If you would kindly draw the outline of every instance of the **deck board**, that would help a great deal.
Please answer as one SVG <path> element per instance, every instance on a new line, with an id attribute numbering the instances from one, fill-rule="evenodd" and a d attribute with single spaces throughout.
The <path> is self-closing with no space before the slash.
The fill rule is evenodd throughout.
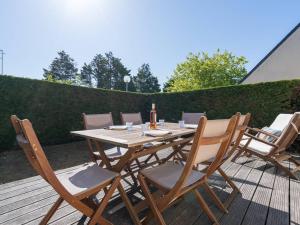
<path id="1" fill-rule="evenodd" d="M 176 210 L 171 209 L 167 211 L 165 218 L 167 223 L 171 225 L 182 224 L 193 224 L 199 217 L 203 212 L 202 210 L 197 203 L 195 199 L 193 194 L 192 193 L 188 195 L 188 196 L 184 198 L 184 202 L 178 206 Z M 224 171 L 227 173 L 231 174 L 236 172 L 240 167 L 240 166 L 236 167 L 236 165 L 232 163 L 227 163 L 227 164 L 223 166 Z M 219 176 L 213 176 L 213 178 L 209 180 L 210 185 L 211 184 L 217 184 L 218 186 L 221 184 L 220 180 L 221 180 Z M 205 193 L 201 188 L 199 193 L 203 194 Z M 207 203 L 210 205 L 213 203 L 209 202 Z"/>
<path id="2" fill-rule="evenodd" d="M 216 184 L 212 184 L 213 189 L 222 202 L 226 201 L 225 200 L 229 195 L 229 191 L 227 192 L 223 191 L 227 188 L 227 186 L 223 179 L 219 176 L 219 178 L 215 180 Z M 236 177 L 242 167 L 242 165 L 241 164 L 231 163 L 231 167 L 224 172 L 230 177 Z M 211 199 L 205 195 L 202 197 L 204 197 L 208 204 L 211 210 L 212 210 L 216 217 L 220 217 L 222 214 L 212 202 Z M 211 223 L 208 218 L 206 214 L 202 212 L 202 213 L 198 215 L 197 219 L 195 220 L 193 224 L 209 224 Z"/>
<path id="3" fill-rule="evenodd" d="M 268 212 L 272 191 L 276 174 L 276 168 L 274 167 L 269 167 L 271 168 L 266 168 L 263 174 L 255 192 L 249 207 L 245 215 L 243 220 L 242 225 L 248 225 L 253 224 L 260 225 L 264 225 L 265 223 Z"/>
<path id="4" fill-rule="evenodd" d="M 238 195 L 234 200 L 228 210 L 232 212 L 228 215 L 224 215 L 221 219 L 221 224 L 225 225 L 226 224 L 230 225 L 229 224 L 233 225 L 237 224 L 241 224 L 243 217 L 247 210 L 252 198 L 258 183 L 260 179 L 263 172 L 259 170 L 248 167 L 249 171 L 248 175 L 245 181 L 242 185 L 240 189 L 242 193 L 242 195 Z M 264 162 L 260 161 L 256 161 L 254 165 L 254 168 L 256 168 L 264 165 Z"/>
<path id="5" fill-rule="evenodd" d="M 245 158 L 240 158 L 236 161 L 239 163 L 233 163 L 232 169 L 228 171 L 226 171 L 226 174 L 231 178 L 238 188 L 242 187 L 241 186 L 244 182 L 251 170 L 252 169 L 248 166 L 250 165 L 250 166 L 255 162 L 251 162 L 247 163 L 248 160 Z M 220 187 L 214 188 L 214 190 L 222 202 L 225 202 L 226 200 L 229 196 L 232 190 L 231 188 L 224 183 L 225 184 Z M 206 214 L 201 214 L 194 224 L 197 225 L 211 224 L 211 222 L 208 218 Z M 210 204 L 210 208 L 213 212 L 216 217 L 216 218 L 220 219 L 223 215 L 223 214 L 214 204 Z M 210 202 L 210 198 L 206 198 L 207 201 Z"/>
<path id="6" fill-rule="evenodd" d="M 300 182 L 291 179 L 290 182 L 290 224 L 293 225 L 299 225 L 300 223 Z"/>
<path id="7" fill-rule="evenodd" d="M 282 175 L 278 174 L 275 179 L 271 200 L 269 207 L 269 211 L 266 225 L 274 225 L 289 224 L 289 178 L 281 176 Z"/>
<path id="8" fill-rule="evenodd" d="M 273 167 L 265 164 L 263 161 L 256 158 L 239 158 L 236 163 L 228 162 L 222 166 L 224 170 L 232 179 L 241 190 L 243 195 L 238 195 L 229 207 L 229 214 L 223 214 L 211 201 L 203 190 L 200 190 L 212 210 L 220 220 L 220 224 L 247 225 L 256 224 L 260 225 L 267 224 L 300 225 L 300 182 L 287 178 L 279 171 Z M 54 202 L 58 196 L 52 188 L 38 176 L 20 180 L 5 184 L 0 185 L 0 224 L 7 225 L 17 225 L 22 224 L 33 225 L 38 224 Z M 193 224 L 193 225 L 212 224 L 198 205 L 193 195 L 189 194 L 182 200 L 175 204 L 164 212 L 164 217 L 167 223 L 171 225 L 180 224 L 184 225 Z M 56 225 L 79 224 L 87 224 L 88 219 L 82 218 L 82 214 L 66 203 L 64 203 L 59 209 L 48 224 Z M 232 190 L 218 174 L 214 174 L 209 182 L 222 201 L 226 200 Z M 126 209 L 123 209 L 112 215 L 109 215 L 106 210 L 105 216 L 115 224 L 130 225 L 132 224 Z M 77 168 L 77 166 L 57 171 L 57 173 L 62 173 L 70 171 Z M 124 182 L 125 188 L 129 187 Z M 117 203 L 111 203 L 110 206 Z M 154 220 L 151 224 L 155 224 Z"/>

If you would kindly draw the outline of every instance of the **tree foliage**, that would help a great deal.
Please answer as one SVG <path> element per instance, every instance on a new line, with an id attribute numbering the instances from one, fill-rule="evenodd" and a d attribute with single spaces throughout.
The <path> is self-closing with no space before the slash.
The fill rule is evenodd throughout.
<path id="1" fill-rule="evenodd" d="M 91 65 L 89 65 L 85 63 L 84 64 L 81 70 L 80 76 L 81 82 L 82 80 L 83 85 L 85 85 L 89 87 L 92 87 L 93 83 L 92 81 L 93 77 L 92 78 L 93 71 Z"/>
<path id="2" fill-rule="evenodd" d="M 159 85 L 157 77 L 153 76 L 152 72 L 151 72 L 149 64 L 143 64 L 138 70 L 137 74 L 133 79 L 135 85 L 138 92 L 147 93 L 151 93 L 160 92 L 160 85 Z"/>
<path id="3" fill-rule="evenodd" d="M 192 90 L 196 90 L 206 88 L 221 86 L 226 86 L 231 85 L 238 84 L 241 79 L 247 74 L 247 70 L 245 69 L 245 65 L 248 61 L 242 56 L 238 57 L 227 51 L 221 52 L 219 50 L 211 56 L 204 52 L 196 54 L 189 54 L 186 60 L 182 63 L 178 64 L 173 74 L 170 79 L 165 85 L 165 90 L 172 92 L 181 91 Z"/>
<path id="4" fill-rule="evenodd" d="M 130 76 L 130 70 L 125 67 L 121 61 L 121 59 L 114 56 L 112 52 L 110 52 L 103 54 L 97 54 L 89 64 L 84 63 L 79 73 L 73 58 L 72 58 L 64 51 L 60 51 L 55 59 L 51 63 L 48 70 L 44 68 L 44 79 L 51 82 L 90 87 L 96 86 L 98 88 L 121 90 L 126 91 L 126 85 L 124 81 L 124 76 Z M 143 92 L 152 93 L 160 91 L 160 86 L 157 77 L 152 75 L 149 64 L 143 64 L 138 70 L 138 74 L 132 78 L 128 85 L 128 91 L 134 92 L 138 89 L 139 92 Z"/>
<path id="5" fill-rule="evenodd" d="M 130 71 L 122 63 L 120 58 L 114 57 L 112 52 L 103 54 L 97 54 L 89 65 L 85 65 L 82 69 L 81 73 L 84 78 L 89 80 L 90 78 L 94 79 L 97 87 L 100 88 L 120 90 L 125 90 L 124 76 L 130 76 Z M 132 82 L 129 85 L 129 91 L 136 91 Z"/>
<path id="6" fill-rule="evenodd" d="M 169 88 L 172 86 L 173 86 L 174 79 L 172 78 L 174 77 L 172 77 L 168 79 L 167 82 L 166 81 L 163 85 L 163 92 L 168 92 Z"/>
<path id="7" fill-rule="evenodd" d="M 64 51 L 59 51 L 58 53 L 58 57 L 55 58 L 52 62 L 49 67 L 49 70 L 45 69 L 42 70 L 44 70 L 44 74 L 43 75 L 46 80 L 65 81 L 72 83 L 76 81 L 78 69 L 77 70 L 76 65 L 73 58 L 72 58 Z"/>

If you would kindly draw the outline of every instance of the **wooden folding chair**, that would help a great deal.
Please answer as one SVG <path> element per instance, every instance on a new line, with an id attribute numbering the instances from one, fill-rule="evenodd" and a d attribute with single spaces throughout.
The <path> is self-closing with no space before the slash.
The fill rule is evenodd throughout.
<path id="1" fill-rule="evenodd" d="M 206 113 L 205 112 L 201 113 L 198 113 L 182 112 L 182 119 L 185 123 L 186 124 L 198 124 L 201 117 L 202 116 L 206 116 Z"/>
<path id="2" fill-rule="evenodd" d="M 127 122 L 132 122 L 134 126 L 135 125 L 139 125 L 143 124 L 142 117 L 140 112 L 136 113 L 122 113 L 121 111 L 120 115 L 121 117 L 121 121 L 124 126 L 126 123 Z M 154 153 L 150 155 L 144 160 L 144 164 L 147 164 L 150 160 L 150 159 L 154 157 L 158 162 L 160 160 L 157 154 L 155 153 Z M 156 146 L 158 146 L 162 144 L 161 142 L 153 142 L 145 144 L 144 145 L 145 148 Z M 137 160 L 137 163 L 140 164 L 142 163 Z"/>
<path id="3" fill-rule="evenodd" d="M 135 125 L 138 125 L 143 124 L 142 117 L 140 112 L 136 113 L 124 113 L 120 112 L 121 120 L 122 124 L 125 125 L 127 121 L 128 122 L 132 122 L 134 126 Z"/>
<path id="4" fill-rule="evenodd" d="M 278 114 L 278 115 L 272 123 L 268 128 L 270 128 L 275 131 L 278 131 L 282 133 L 283 131 L 288 125 L 293 116 L 293 114 L 289 114 L 281 113 L 283 114 Z M 265 130 L 257 128 L 253 128 L 247 127 L 247 132 L 252 132 L 256 133 L 256 136 L 261 139 L 263 140 L 267 140 L 268 142 L 269 137 L 272 137 L 269 139 L 273 139 L 273 141 L 272 142 L 276 140 L 279 137 Z M 247 153 L 240 148 L 236 148 L 237 152 L 238 153 L 232 158 L 232 162 L 233 162 L 239 157 L 242 155 L 247 154 L 248 154 L 249 157 L 249 153 Z M 249 137 L 245 136 L 241 139 L 249 139 L 247 138 Z M 273 138 L 274 136 L 275 138 L 275 139 Z"/>
<path id="5" fill-rule="evenodd" d="M 206 116 L 206 112 L 200 113 L 199 112 L 195 113 L 185 112 L 183 110 L 181 120 L 183 120 L 186 125 L 189 124 L 196 125 L 198 124 L 201 117 L 202 116 Z M 183 155 L 182 157 L 182 152 L 186 152 L 190 151 L 185 148 L 182 148 L 182 151 L 173 156 L 173 161 L 183 161 L 184 159 Z M 193 142 L 194 141 L 188 142 L 190 143 L 185 144 L 185 146 L 190 148 Z"/>
<path id="6" fill-rule="evenodd" d="M 108 127 L 113 125 L 113 120 L 111 112 L 110 113 L 104 114 L 87 114 L 83 113 L 83 118 L 84 128 L 88 130 L 95 129 L 99 129 L 108 128 Z M 101 158 L 101 154 L 97 150 L 96 144 L 97 145 L 99 145 L 99 143 L 95 143 L 93 140 L 87 139 L 89 154 L 92 161 L 96 162 L 100 161 L 100 165 L 103 166 L 103 160 L 106 160 Z M 111 148 L 105 150 L 110 152 L 107 154 L 108 160 L 113 161 L 118 159 L 126 152 L 126 148 L 115 147 Z"/>
<path id="7" fill-rule="evenodd" d="M 227 151 L 224 156 L 222 161 L 217 169 L 219 173 L 229 185 L 233 190 L 232 192 L 224 204 L 227 208 L 232 201 L 236 195 L 236 194 L 241 193 L 239 189 L 229 177 L 221 167 L 233 154 L 237 149 L 240 143 L 244 136 L 244 134 L 246 130 L 252 114 L 248 113 L 242 116 L 240 113 L 236 113 L 236 115 L 238 119 L 238 124 L 234 133 L 234 135 L 232 139 L 231 144 L 227 150 Z M 208 165 L 209 165 L 216 159 L 212 158 L 202 163 Z M 204 171 L 208 168 L 205 168 L 201 171 Z"/>
<path id="8" fill-rule="evenodd" d="M 194 192 L 197 200 L 204 211 L 212 222 L 218 224 L 217 220 L 198 190 L 199 187 L 204 187 L 216 205 L 224 212 L 228 212 L 225 207 L 213 191 L 208 184 L 208 177 L 215 172 L 222 162 L 224 156 L 230 144 L 237 125 L 237 116 L 233 116 L 231 119 L 207 121 L 206 117 L 201 117 L 188 158 L 184 166 L 174 162 L 169 162 L 150 169 L 146 169 L 141 171 L 138 176 L 141 186 L 147 202 L 151 210 L 146 216 L 145 223 L 154 217 L 157 221 L 157 223 L 162 225 L 166 224 L 162 216 L 162 212 L 167 208 L 175 201 L 184 195 L 189 192 Z M 210 164 L 205 173 L 195 170 L 194 166 L 211 158 L 215 158 L 214 162 Z M 149 185 L 152 185 L 159 189 L 162 193 L 161 195 L 153 194 L 150 192 Z"/>
<path id="9" fill-rule="evenodd" d="M 287 175 L 292 178 L 300 180 L 298 176 L 297 178 L 296 172 L 300 170 L 300 162 L 293 157 L 290 153 L 286 151 L 299 135 L 300 125 L 300 113 L 296 112 L 290 120 L 288 125 L 283 131 L 279 137 L 257 129 L 253 129 L 249 128 L 252 132 L 260 133 L 264 135 L 272 137 L 276 141 L 270 142 L 264 139 L 260 138 L 259 139 L 259 135 L 254 135 L 247 132 L 243 135 L 249 138 L 248 139 L 242 140 L 239 145 L 240 151 L 248 153 L 251 155 L 254 155 L 266 161 L 271 163 L 283 171 Z M 291 162 L 291 163 L 295 164 L 295 168 L 290 170 L 283 162 L 287 160 Z"/>
<path id="10" fill-rule="evenodd" d="M 88 217 L 90 217 L 88 224 L 112 224 L 102 216 L 104 210 L 116 188 L 118 188 L 123 197 L 128 198 L 124 195 L 124 191 L 120 184 L 120 178 L 119 174 L 102 168 L 95 163 L 91 163 L 83 165 L 79 168 L 67 173 L 60 175 L 56 175 L 49 163 L 29 120 L 20 120 L 17 116 L 13 115 L 11 119 L 12 124 L 16 132 L 16 138 L 18 143 L 23 150 L 28 160 L 37 173 L 41 175 L 54 189 L 60 196 L 40 223 L 41 224 L 47 224 L 47 223 L 56 211 L 63 201 L 65 201 Z M 95 200 L 95 195 L 106 188 L 104 196 L 99 204 Z"/>

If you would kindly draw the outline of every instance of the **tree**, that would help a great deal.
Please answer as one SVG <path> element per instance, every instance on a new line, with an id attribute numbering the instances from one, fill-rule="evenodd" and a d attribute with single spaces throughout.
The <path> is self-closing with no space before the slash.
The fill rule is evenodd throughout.
<path id="1" fill-rule="evenodd" d="M 88 77 L 95 79 L 96 85 L 99 88 L 111 89 L 120 90 L 125 90 L 125 84 L 123 80 L 126 75 L 130 76 L 130 71 L 122 64 L 121 59 L 114 57 L 112 51 L 103 55 L 97 54 L 89 65 L 85 65 L 81 72 L 83 73 L 82 77 Z M 135 88 L 132 82 L 130 82 L 128 88 L 129 86 L 129 91 L 135 91 Z"/>
<path id="2" fill-rule="evenodd" d="M 85 63 L 84 63 L 83 67 L 82 67 L 80 75 L 80 79 L 82 82 L 82 84 L 88 86 L 88 87 L 92 87 L 92 77 L 93 71 L 91 66 Z"/>
<path id="3" fill-rule="evenodd" d="M 143 64 L 138 70 L 138 72 L 136 76 L 134 76 L 133 80 L 138 92 L 149 93 L 151 93 L 160 92 L 160 85 L 159 85 L 157 77 L 153 76 L 151 72 L 149 64 Z"/>
<path id="4" fill-rule="evenodd" d="M 178 91 L 195 90 L 219 86 L 225 86 L 238 84 L 241 79 L 247 74 L 247 70 L 245 69 L 245 65 L 248 61 L 242 56 L 238 57 L 227 51 L 221 52 L 219 50 L 211 56 L 204 52 L 196 54 L 189 54 L 186 60 L 182 63 L 178 64 L 173 74 L 170 79 L 167 83 L 167 91 L 173 92 Z"/>
<path id="5" fill-rule="evenodd" d="M 168 92 L 168 90 L 173 84 L 174 80 L 172 77 L 168 79 L 167 82 L 166 81 L 163 85 L 163 92 Z"/>
<path id="6" fill-rule="evenodd" d="M 61 51 L 59 52 L 58 53 L 58 57 L 55 58 L 52 62 L 49 67 L 49 70 L 45 69 L 42 70 L 44 70 L 44 74 L 43 75 L 46 80 L 52 79 L 56 81 L 68 81 L 71 83 L 75 82 L 77 78 L 77 74 L 78 70 L 75 63 L 73 58 L 71 58 L 65 51 Z"/>

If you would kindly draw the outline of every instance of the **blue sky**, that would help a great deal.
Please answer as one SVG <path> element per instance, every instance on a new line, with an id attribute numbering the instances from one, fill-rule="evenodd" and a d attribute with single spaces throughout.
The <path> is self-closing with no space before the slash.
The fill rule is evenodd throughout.
<path id="1" fill-rule="evenodd" d="M 96 54 L 111 51 L 135 74 L 139 66 L 144 62 L 149 63 L 154 75 L 158 76 L 161 85 L 171 75 L 177 64 L 183 61 L 189 52 L 205 51 L 213 54 L 217 49 L 232 51 L 235 55 L 243 55 L 248 59 L 247 70 L 251 69 L 257 63 L 300 21 L 300 1 L 262 0 L 241 1 L 225 0 L 208 1 L 192 0 L 54 0 L 0 0 L 0 49 L 5 50 L 4 72 L 11 75 L 41 79 L 43 72 L 42 68 L 47 68 L 59 50 L 64 50 L 74 58 L 80 68 L 84 62 L 89 62 Z"/>

